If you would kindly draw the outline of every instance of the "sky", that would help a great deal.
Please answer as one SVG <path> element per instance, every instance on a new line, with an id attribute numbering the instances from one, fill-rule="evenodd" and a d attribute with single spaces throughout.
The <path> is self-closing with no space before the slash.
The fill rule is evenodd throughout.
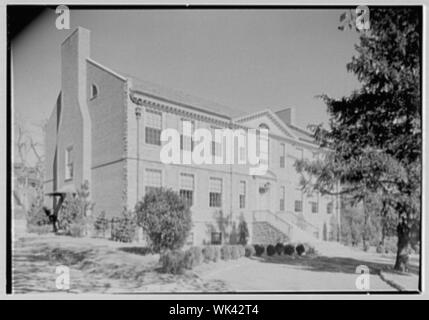
<path id="1" fill-rule="evenodd" d="M 303 128 L 310 124 L 327 123 L 328 117 L 325 104 L 316 96 L 322 94 L 337 98 L 348 95 L 360 86 L 356 77 L 346 71 L 346 65 L 356 53 L 354 45 L 359 40 L 356 31 L 341 31 L 337 29 L 342 10 L 300 10 L 296 9 L 254 10 L 152 10 L 70 10 L 70 30 L 56 30 L 55 23 L 57 16 L 53 10 L 47 10 L 28 26 L 12 43 L 12 59 L 13 111 L 40 142 L 43 142 L 39 124 L 49 117 L 60 89 L 60 44 L 78 25 L 91 30 L 91 58 L 113 70 L 198 96 L 249 113 L 268 108 L 275 111 L 288 107 L 295 107 L 296 123 Z"/>

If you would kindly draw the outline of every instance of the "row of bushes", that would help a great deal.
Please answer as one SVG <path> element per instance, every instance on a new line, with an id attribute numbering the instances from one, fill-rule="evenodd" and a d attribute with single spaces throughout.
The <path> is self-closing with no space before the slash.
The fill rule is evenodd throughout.
<path id="1" fill-rule="evenodd" d="M 247 248 L 252 246 L 232 245 L 224 245 L 222 246 L 208 246 L 202 247 L 194 246 L 184 251 L 182 250 L 168 250 L 160 256 L 161 271 L 165 273 L 179 274 L 184 272 L 185 269 L 191 269 L 203 263 L 214 262 L 221 260 L 225 261 L 238 259 L 247 255 Z"/>
<path id="2" fill-rule="evenodd" d="M 198 246 L 193 246 L 186 250 L 167 250 L 160 256 L 161 271 L 165 273 L 179 274 L 184 272 L 185 269 L 191 269 L 203 263 L 214 262 L 221 260 L 225 261 L 238 259 L 244 257 L 260 256 L 264 254 L 265 251 L 268 256 L 272 256 L 275 254 L 282 255 L 280 254 L 292 255 L 295 253 L 301 256 L 305 253 L 308 254 L 314 254 L 315 252 L 314 248 L 305 244 L 300 244 L 296 245 L 290 244 L 284 245 L 279 243 L 275 245 L 269 245 L 265 247 L 262 245 L 245 245 L 247 246 L 237 245 L 209 246 L 200 247 Z"/>
<path id="3" fill-rule="evenodd" d="M 294 245 L 292 244 L 287 244 L 285 245 L 281 243 L 277 243 L 276 245 L 269 245 L 265 247 L 264 245 L 254 245 L 255 255 L 258 256 L 262 256 L 265 252 L 269 256 L 278 255 L 282 255 L 282 254 L 290 256 L 296 253 L 297 255 L 302 256 L 304 253 L 309 254 L 315 254 L 315 249 L 309 245 L 303 244 Z"/>

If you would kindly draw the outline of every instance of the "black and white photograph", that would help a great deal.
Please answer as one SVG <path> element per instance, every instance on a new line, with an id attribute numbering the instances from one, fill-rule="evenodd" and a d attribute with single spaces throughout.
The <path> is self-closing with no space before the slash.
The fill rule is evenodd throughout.
<path id="1" fill-rule="evenodd" d="M 7 5 L 9 151 L 8 225 L 10 236 L 10 294 L 17 296 L 96 294 L 104 295 L 201 294 L 342 294 L 421 294 L 423 266 L 423 79 L 423 5 L 350 5 L 286 6 L 140 6 L 114 5 Z"/>

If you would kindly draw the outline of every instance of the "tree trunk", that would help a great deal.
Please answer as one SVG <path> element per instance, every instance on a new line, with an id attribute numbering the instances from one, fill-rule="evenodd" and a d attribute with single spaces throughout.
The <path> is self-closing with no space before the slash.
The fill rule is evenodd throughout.
<path id="1" fill-rule="evenodd" d="M 406 223 L 403 221 L 398 224 L 397 231 L 398 240 L 396 260 L 395 264 L 394 269 L 403 272 L 407 272 L 408 270 L 409 251 L 410 237 L 410 230 Z"/>

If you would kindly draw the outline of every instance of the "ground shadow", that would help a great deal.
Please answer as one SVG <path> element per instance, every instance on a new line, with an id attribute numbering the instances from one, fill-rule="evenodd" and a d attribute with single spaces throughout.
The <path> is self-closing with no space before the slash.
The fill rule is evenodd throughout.
<path id="1" fill-rule="evenodd" d="M 153 254 L 153 252 L 150 248 L 146 247 L 120 247 L 122 248 L 118 248 L 118 250 L 128 253 L 130 253 L 139 255 L 143 255 Z"/>
<path id="2" fill-rule="evenodd" d="M 358 259 L 342 257 L 310 256 L 281 256 L 275 255 L 270 257 L 266 256 L 261 257 L 260 261 L 264 263 L 268 263 L 283 264 L 292 266 L 303 267 L 307 270 L 318 272 L 327 272 L 350 273 L 355 274 L 357 266 L 364 265 L 370 269 L 370 274 L 377 274 L 382 271 L 394 272 L 393 265 L 386 263 L 382 263 L 370 261 L 363 259 Z M 419 268 L 415 266 L 410 266 L 409 272 L 413 274 L 419 274 Z"/>

